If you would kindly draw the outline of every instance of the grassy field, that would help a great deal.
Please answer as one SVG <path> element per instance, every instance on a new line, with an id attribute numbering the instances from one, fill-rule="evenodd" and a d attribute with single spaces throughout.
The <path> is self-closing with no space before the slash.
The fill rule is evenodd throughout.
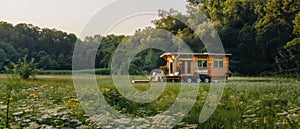
<path id="1" fill-rule="evenodd" d="M 269 128 L 300 128 L 300 79 L 287 78 L 257 77 L 233 77 L 228 80 L 218 107 L 211 117 L 204 124 L 198 124 L 199 115 L 207 96 L 210 86 L 209 84 L 201 83 L 197 100 L 189 114 L 174 128 Z M 37 128 L 60 128 L 64 127 L 69 128 L 96 128 L 101 126 L 102 128 L 133 127 L 121 122 L 116 124 L 112 123 L 105 126 L 98 123 L 88 116 L 81 107 L 79 101 L 82 98 L 78 98 L 74 90 L 73 83 L 71 75 L 43 75 L 39 76 L 35 79 L 24 81 L 8 79 L 5 75 L 0 75 L 0 128 L 4 128 L 6 124 L 7 103 L 8 99 L 7 94 L 7 86 L 13 87 L 9 100 L 9 124 L 10 128 L 20 128 L 24 127 Z M 97 76 L 99 86 L 108 103 L 116 110 L 120 113 L 139 117 L 154 116 L 164 111 L 170 107 L 176 99 L 180 89 L 180 83 L 168 83 L 166 89 L 158 99 L 150 103 L 142 104 L 129 101 L 118 93 L 109 76 Z M 134 86 L 141 91 L 149 90 L 149 84 L 139 84 Z M 145 125 L 145 128 L 150 128 L 151 126 Z M 101 119 L 108 119 L 108 116 Z"/>

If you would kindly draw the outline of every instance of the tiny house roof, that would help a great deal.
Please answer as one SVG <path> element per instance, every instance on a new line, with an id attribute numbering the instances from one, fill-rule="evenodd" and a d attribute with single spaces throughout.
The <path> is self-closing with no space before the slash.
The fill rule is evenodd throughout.
<path id="1" fill-rule="evenodd" d="M 163 54 L 159 57 L 163 58 L 167 56 L 178 55 L 187 55 L 202 56 L 231 56 L 231 54 L 221 53 L 165 53 Z"/>

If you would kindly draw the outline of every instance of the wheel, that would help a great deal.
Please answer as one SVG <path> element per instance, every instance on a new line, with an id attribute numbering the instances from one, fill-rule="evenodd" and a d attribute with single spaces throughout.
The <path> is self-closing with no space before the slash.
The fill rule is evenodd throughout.
<path id="1" fill-rule="evenodd" d="M 205 83 L 209 83 L 210 82 L 210 78 L 206 77 L 205 76 L 204 81 Z"/>
<path id="2" fill-rule="evenodd" d="M 187 83 L 191 83 L 192 81 L 192 79 L 191 78 L 187 78 L 186 81 Z"/>
<path id="3" fill-rule="evenodd" d="M 198 77 L 196 80 L 197 83 L 200 83 L 201 81 L 200 77 L 199 79 Z"/>
<path id="4" fill-rule="evenodd" d="M 167 80 L 166 77 L 161 77 L 161 81 L 164 82 L 168 81 Z"/>

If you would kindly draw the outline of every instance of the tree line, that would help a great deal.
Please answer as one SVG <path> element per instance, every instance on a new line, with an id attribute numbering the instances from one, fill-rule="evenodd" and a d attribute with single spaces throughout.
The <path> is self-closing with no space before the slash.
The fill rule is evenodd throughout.
<path id="1" fill-rule="evenodd" d="M 187 0 L 187 12 L 183 13 L 172 9 L 167 11 L 163 10 L 159 10 L 159 14 L 160 18 L 152 21 L 155 26 L 154 28 L 148 27 L 144 29 L 137 30 L 134 35 L 130 36 L 120 35 L 112 35 L 102 36 L 98 35 L 87 37 L 82 40 L 74 35 L 54 29 L 42 28 L 29 24 L 19 24 L 15 25 L 5 22 L 0 22 L 0 71 L 4 71 L 4 66 L 10 65 L 10 62 L 15 62 L 27 55 L 27 59 L 35 58 L 38 68 L 45 70 L 72 70 L 72 53 L 74 48 L 75 42 L 88 43 L 92 42 L 101 43 L 98 49 L 96 59 L 96 68 L 109 68 L 111 64 L 113 54 L 120 44 L 130 43 L 145 46 L 152 43 L 170 44 L 170 48 L 176 48 L 181 46 L 181 40 L 186 43 L 193 52 L 205 52 L 207 51 L 200 39 L 205 36 L 205 30 L 209 30 L 215 28 L 222 42 L 226 53 L 231 53 L 230 62 L 230 71 L 244 75 L 277 74 L 284 74 L 286 73 L 299 74 L 300 64 L 300 2 L 296 0 L 266 1 L 232 0 L 220 1 L 202 0 L 201 3 L 197 0 Z M 130 74 L 144 74 L 150 72 L 150 70 L 159 68 L 159 66 L 164 65 L 164 61 L 159 58 L 163 51 L 156 49 L 148 49 L 137 54 L 130 64 Z M 201 19 L 201 17 L 192 17 L 203 11 L 213 24 L 211 25 Z M 198 29 L 193 30 L 177 19 L 183 19 Z M 166 30 L 169 34 L 157 30 Z"/>

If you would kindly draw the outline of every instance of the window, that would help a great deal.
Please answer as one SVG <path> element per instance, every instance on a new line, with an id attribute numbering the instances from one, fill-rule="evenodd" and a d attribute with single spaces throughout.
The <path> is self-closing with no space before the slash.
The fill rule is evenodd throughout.
<path id="1" fill-rule="evenodd" d="M 187 61 L 187 74 L 190 74 L 191 72 L 191 61 Z"/>
<path id="2" fill-rule="evenodd" d="M 224 64 L 222 60 L 217 60 L 215 61 L 214 62 L 214 68 L 223 68 L 224 66 Z"/>
<path id="3" fill-rule="evenodd" d="M 199 59 L 202 58 L 206 59 L 207 57 L 208 56 L 200 55 L 198 57 Z"/>
<path id="4" fill-rule="evenodd" d="M 198 68 L 206 68 L 207 66 L 207 61 L 205 60 L 199 60 L 198 63 Z"/>
<path id="5" fill-rule="evenodd" d="M 223 61 L 219 61 L 219 68 L 223 68 Z"/>
<path id="6" fill-rule="evenodd" d="M 214 61 L 214 68 L 218 68 L 218 61 Z"/>

